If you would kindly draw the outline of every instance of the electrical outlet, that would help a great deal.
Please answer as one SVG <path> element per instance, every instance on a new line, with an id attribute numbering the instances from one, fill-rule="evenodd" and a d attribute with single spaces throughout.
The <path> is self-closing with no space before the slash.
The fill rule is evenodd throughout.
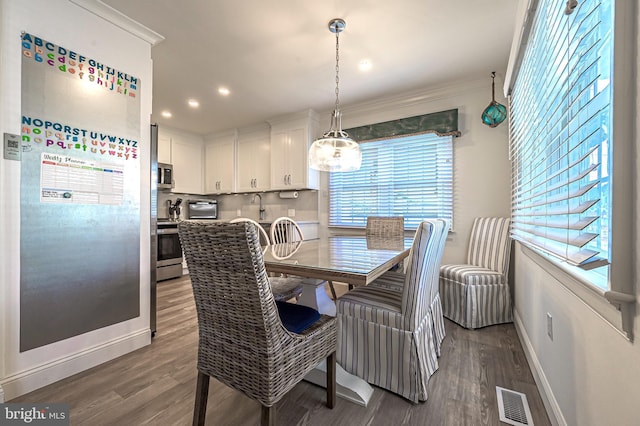
<path id="1" fill-rule="evenodd" d="M 553 342 L 553 322 L 552 315 L 549 313 L 547 313 L 547 334 L 551 341 L 552 340 Z"/>
<path id="2" fill-rule="evenodd" d="M 242 216 L 242 212 L 241 209 L 237 209 L 236 213 L 237 217 L 241 217 Z"/>
<path id="3" fill-rule="evenodd" d="M 288 209 L 288 216 L 292 218 L 295 217 L 295 209 Z"/>

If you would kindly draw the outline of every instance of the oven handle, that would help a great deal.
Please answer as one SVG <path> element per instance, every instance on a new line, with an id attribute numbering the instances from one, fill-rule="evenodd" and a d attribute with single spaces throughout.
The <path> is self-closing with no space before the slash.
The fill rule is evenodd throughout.
<path id="1" fill-rule="evenodd" d="M 158 229 L 157 232 L 158 235 L 167 234 L 177 234 L 178 232 L 177 228 L 170 228 L 166 229 Z"/>

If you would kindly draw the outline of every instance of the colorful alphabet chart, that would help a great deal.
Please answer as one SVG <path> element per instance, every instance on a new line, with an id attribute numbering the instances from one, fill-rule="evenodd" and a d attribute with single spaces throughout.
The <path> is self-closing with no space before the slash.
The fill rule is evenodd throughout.
<path id="1" fill-rule="evenodd" d="M 22 51 L 25 58 L 31 59 L 37 63 L 61 73 L 67 74 L 114 92 L 133 98 L 137 97 L 138 79 L 135 77 L 77 53 L 72 50 L 62 47 L 43 39 L 25 32 L 22 36 Z"/>

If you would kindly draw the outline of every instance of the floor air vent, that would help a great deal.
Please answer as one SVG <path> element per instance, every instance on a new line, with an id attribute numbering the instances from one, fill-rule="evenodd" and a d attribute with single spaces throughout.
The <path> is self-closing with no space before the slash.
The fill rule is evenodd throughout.
<path id="1" fill-rule="evenodd" d="M 522 393 L 500 387 L 496 387 L 498 405 L 500 420 L 505 423 L 516 426 L 533 426 L 531 415 L 527 400 L 526 395 Z"/>

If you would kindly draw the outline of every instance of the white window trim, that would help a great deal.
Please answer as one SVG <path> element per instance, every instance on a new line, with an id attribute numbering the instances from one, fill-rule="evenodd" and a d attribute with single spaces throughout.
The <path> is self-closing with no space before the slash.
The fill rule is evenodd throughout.
<path id="1" fill-rule="evenodd" d="M 638 213 L 634 207 L 635 195 L 633 182 L 637 179 L 634 169 L 634 149 L 636 117 L 635 95 L 629 96 L 630 90 L 637 90 L 636 71 L 636 43 L 635 34 L 636 2 L 617 0 L 614 6 L 614 59 L 613 82 L 613 163 L 611 205 L 611 256 L 612 262 L 609 275 L 609 292 L 599 289 L 582 279 L 573 268 L 568 268 L 550 257 L 522 244 L 518 244 L 522 251 L 542 268 L 548 271 L 582 301 L 621 332 L 623 336 L 632 341 L 637 299 L 635 284 L 636 249 L 634 240 L 637 234 L 634 218 Z M 505 79 L 504 92 L 508 95 L 519 68 L 538 0 L 521 1 L 521 8 L 518 12 L 515 32 Z M 611 304 L 618 312 L 617 318 L 612 318 Z"/>

